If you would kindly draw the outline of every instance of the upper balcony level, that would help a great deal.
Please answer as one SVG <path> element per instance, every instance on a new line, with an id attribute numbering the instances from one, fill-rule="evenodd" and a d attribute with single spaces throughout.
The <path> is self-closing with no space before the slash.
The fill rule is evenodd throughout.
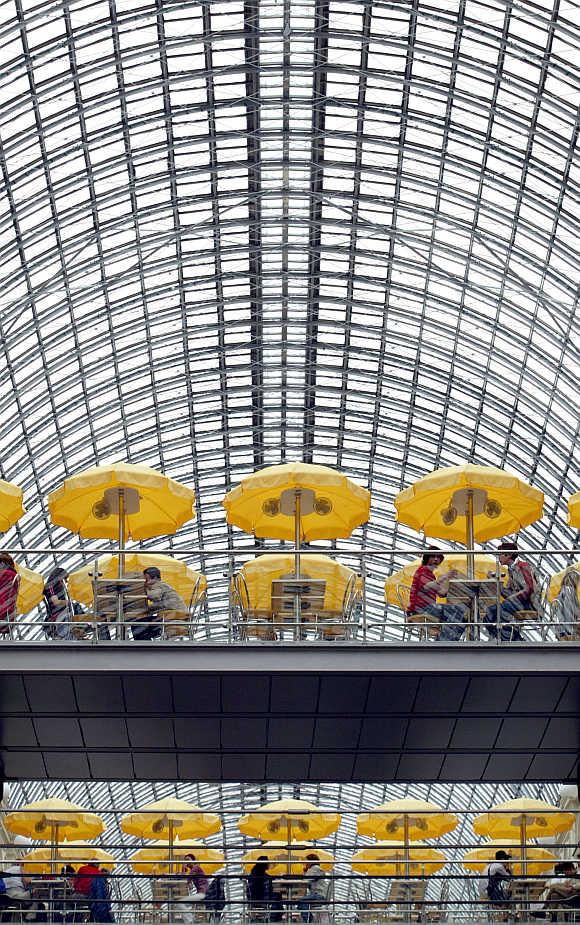
<path id="1" fill-rule="evenodd" d="M 475 550 L 468 552 L 447 549 L 437 550 L 326 548 L 272 548 L 257 553 L 246 548 L 180 550 L 127 548 L 120 555 L 68 546 L 27 550 L 67 564 L 44 576 L 15 562 L 15 575 L 7 558 L 0 573 L 2 643 L 73 643 L 94 646 L 138 642 L 204 645 L 315 646 L 325 643 L 342 648 L 366 646 L 465 646 L 572 645 L 580 639 L 580 570 L 574 549 Z M 188 563 L 213 560 L 220 564 L 202 573 Z M 403 567 L 392 565 L 397 560 L 407 561 Z"/>

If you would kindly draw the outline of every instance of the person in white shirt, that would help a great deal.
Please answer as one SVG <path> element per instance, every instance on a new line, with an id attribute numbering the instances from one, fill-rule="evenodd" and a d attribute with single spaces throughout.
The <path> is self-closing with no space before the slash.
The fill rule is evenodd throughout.
<path id="1" fill-rule="evenodd" d="M 31 894 L 27 884 L 27 880 L 23 875 L 22 865 L 17 862 L 7 868 L 5 872 L 4 880 L 6 888 L 6 893 L 10 898 L 25 902 L 31 902 Z"/>
<path id="2" fill-rule="evenodd" d="M 571 860 L 556 863 L 554 870 L 555 876 L 546 882 L 542 896 L 547 911 L 555 906 L 565 906 L 573 908 L 580 908 L 580 884 L 575 865 Z"/>

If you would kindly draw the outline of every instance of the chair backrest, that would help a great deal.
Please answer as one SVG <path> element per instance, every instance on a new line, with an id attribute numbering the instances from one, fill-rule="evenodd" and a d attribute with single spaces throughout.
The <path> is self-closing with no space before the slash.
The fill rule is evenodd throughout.
<path id="1" fill-rule="evenodd" d="M 232 593 L 234 605 L 239 609 L 242 619 L 247 619 L 250 606 L 250 598 L 248 586 L 244 576 L 240 571 L 234 574 L 232 581 Z"/>
<path id="2" fill-rule="evenodd" d="M 202 608 L 205 603 L 207 596 L 207 589 L 202 580 L 202 576 L 198 576 L 192 590 L 189 603 L 189 612 L 190 618 L 194 617 Z"/>
<path id="3" fill-rule="evenodd" d="M 15 619 L 17 611 L 17 600 L 20 583 L 20 576 L 17 574 L 11 581 L 2 594 L 0 608 L 0 615 L 2 619 L 8 619 L 12 621 Z"/>
<path id="4" fill-rule="evenodd" d="M 342 605 L 342 611 L 345 622 L 351 620 L 357 597 L 357 577 L 353 572 L 349 577 L 344 590 Z"/>
<path id="5" fill-rule="evenodd" d="M 410 603 L 410 587 L 399 583 L 396 587 L 396 593 L 400 609 L 407 613 Z"/>

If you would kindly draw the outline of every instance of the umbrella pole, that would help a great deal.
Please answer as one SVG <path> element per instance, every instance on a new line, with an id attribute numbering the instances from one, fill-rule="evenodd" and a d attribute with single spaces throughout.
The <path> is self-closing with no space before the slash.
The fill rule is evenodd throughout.
<path id="1" fill-rule="evenodd" d="M 405 863 L 405 886 L 404 891 L 408 900 L 410 900 L 410 886 L 409 882 L 410 872 L 409 841 L 409 818 L 407 813 L 404 813 L 403 817 L 404 821 L 404 841 Z M 407 908 L 407 912 L 409 917 L 409 922 L 411 919 L 411 910 L 412 912 L 410 901 Z"/>
<path id="2" fill-rule="evenodd" d="M 51 829 L 51 874 L 54 876 L 56 872 L 57 840 L 58 836 L 58 824 L 55 822 L 51 822 Z"/>
<path id="3" fill-rule="evenodd" d="M 301 531 L 301 495 L 300 490 L 295 490 L 295 497 L 294 518 L 295 536 L 295 578 L 297 582 L 300 577 L 300 553 Z M 298 638 L 300 634 L 301 612 L 301 597 L 299 587 L 297 583 L 294 598 L 295 637 Z"/>
<path id="4" fill-rule="evenodd" d="M 527 862 L 527 820 L 525 814 L 523 814 L 520 826 L 521 861 L 522 863 L 522 873 L 524 880 L 524 892 L 525 902 L 524 909 L 526 913 L 528 910 L 528 899 Z"/>
<path id="5" fill-rule="evenodd" d="M 466 512 L 466 543 L 468 551 L 467 554 L 467 577 L 469 581 L 473 581 L 475 577 L 474 559 L 474 555 L 472 551 L 474 546 L 474 522 L 473 499 L 473 490 L 467 489 Z M 473 598 L 471 612 L 472 623 L 474 627 L 478 625 L 478 599 L 476 594 Z M 466 632 L 466 636 L 468 640 L 473 638 L 473 632 L 472 628 L 468 626 Z"/>
<path id="6" fill-rule="evenodd" d="M 125 535 L 125 505 L 124 488 L 119 489 L 118 504 L 119 502 L 118 543 L 119 547 L 118 558 L 118 579 L 123 579 L 125 568 L 125 554 L 120 550 L 124 550 L 126 540 Z M 123 594 L 120 583 L 117 589 L 117 622 L 121 639 L 125 639 L 125 628 L 123 624 L 124 618 Z"/>
<path id="7" fill-rule="evenodd" d="M 291 821 L 288 816 L 286 821 L 287 825 L 287 835 L 288 853 L 287 874 L 289 878 L 292 872 L 291 863 Z"/>

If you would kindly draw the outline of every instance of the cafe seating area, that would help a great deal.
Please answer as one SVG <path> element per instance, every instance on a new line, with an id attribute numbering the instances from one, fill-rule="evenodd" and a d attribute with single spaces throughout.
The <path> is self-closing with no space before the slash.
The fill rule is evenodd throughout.
<path id="1" fill-rule="evenodd" d="M 356 810 L 338 800 L 341 811 L 303 799 L 285 797 L 256 806 L 241 815 L 234 808 L 224 812 L 169 796 L 123 811 L 107 807 L 107 823 L 95 804 L 91 809 L 61 798 L 44 798 L 1 813 L 4 838 L 19 837 L 17 856 L 0 862 L 6 884 L 19 870 L 30 901 L 12 899 L 8 891 L 0 892 L 1 921 L 87 922 L 106 921 L 150 923 L 248 923 L 301 922 L 310 891 L 308 870 L 315 865 L 321 885 L 309 913 L 309 921 L 325 925 L 334 922 L 354 923 L 496 921 L 526 922 L 553 916 L 552 921 L 575 921 L 576 910 L 550 893 L 556 864 L 574 854 L 574 840 L 566 837 L 577 825 L 577 812 L 532 796 L 508 799 L 489 806 L 485 812 L 452 808 L 408 795 Z M 485 895 L 489 866 L 503 850 L 509 876 L 504 904 L 494 903 Z M 265 898 L 255 893 L 265 870 L 271 886 Z M 106 903 L 109 918 L 98 916 L 97 902 Z M 105 897 L 93 888 L 96 881 L 106 884 Z M 201 883 L 203 894 L 198 895 L 191 882 Z M 193 863 L 201 880 L 192 881 Z"/>
<path id="2" fill-rule="evenodd" d="M 502 629 L 506 599 L 514 596 L 512 572 L 501 561 L 501 548 L 489 544 L 523 532 L 542 517 L 543 493 L 504 469 L 466 464 L 432 471 L 401 491 L 394 499 L 394 519 L 418 533 L 415 555 L 397 566 L 398 550 L 376 549 L 367 545 L 339 547 L 373 518 L 371 493 L 339 471 L 321 465 L 286 463 L 255 471 L 222 498 L 228 526 L 251 536 L 259 546 L 253 557 L 241 536 L 220 557 L 228 566 L 221 574 L 211 567 L 217 552 L 175 553 L 167 541 L 195 516 L 195 494 L 191 489 L 149 467 L 126 464 L 97 467 L 70 477 L 49 495 L 48 505 L 53 525 L 77 534 L 81 540 L 108 541 L 110 552 L 54 546 L 52 552 L 62 578 L 45 577 L 12 557 L 6 542 L 8 559 L 0 575 L 3 617 L 2 641 L 48 638 L 55 641 L 104 643 L 130 640 L 247 643 L 321 642 L 328 643 L 482 641 L 576 642 L 580 634 L 580 573 L 571 551 L 536 550 L 524 540 L 524 558 L 535 577 L 534 593 L 508 617 L 515 628 L 511 636 Z M 443 558 L 433 571 L 434 581 L 446 584 L 432 595 L 433 606 L 419 607 L 412 602 L 412 585 L 427 548 Z M 14 484 L 0 482 L 0 494 L 9 505 L 8 529 L 25 516 L 22 494 Z M 569 524 L 577 526 L 578 508 L 573 495 L 569 505 Z M 152 567 L 160 584 L 155 594 L 145 572 Z M 452 610 L 443 632 L 441 611 Z M 551 564 L 557 558 L 565 566 L 555 573 Z M 145 541 L 155 540 L 155 552 L 149 552 Z M 194 560 L 206 562 L 205 572 Z"/>

